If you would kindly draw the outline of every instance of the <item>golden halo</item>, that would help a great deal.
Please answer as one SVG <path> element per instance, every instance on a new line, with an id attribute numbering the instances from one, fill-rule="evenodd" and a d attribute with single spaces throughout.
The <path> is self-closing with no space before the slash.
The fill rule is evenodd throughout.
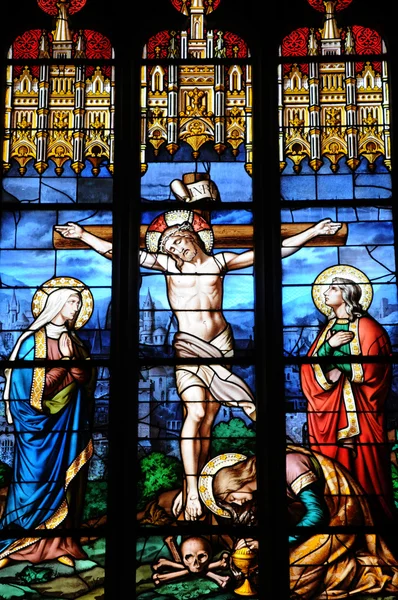
<path id="1" fill-rule="evenodd" d="M 74 325 L 74 329 L 78 329 L 85 325 L 90 318 L 92 314 L 94 306 L 94 300 L 91 292 L 84 283 L 77 279 L 70 277 L 57 277 L 49 280 L 42 284 L 38 290 L 35 293 L 32 300 L 32 312 L 34 317 L 36 318 L 40 315 L 44 308 L 48 297 L 51 293 L 61 288 L 70 288 L 80 293 L 82 300 L 82 305 Z"/>
<path id="2" fill-rule="evenodd" d="M 361 270 L 349 265 L 336 265 L 326 269 L 319 274 L 313 284 L 312 291 L 312 296 L 314 303 L 320 312 L 321 312 L 329 318 L 333 317 L 334 313 L 333 309 L 325 304 L 324 293 L 330 285 L 334 277 L 341 277 L 352 280 L 360 285 L 362 292 L 360 303 L 364 311 L 368 310 L 373 298 L 373 288 L 367 276 Z"/>
<path id="3" fill-rule="evenodd" d="M 219 455 L 209 461 L 203 468 L 199 477 L 198 485 L 199 493 L 201 499 L 207 508 L 217 515 L 222 517 L 231 518 L 231 515 L 224 509 L 218 506 L 215 500 L 213 490 L 213 476 L 222 468 L 231 466 L 248 458 L 244 455 L 236 453 L 224 453 L 226 454 Z"/>

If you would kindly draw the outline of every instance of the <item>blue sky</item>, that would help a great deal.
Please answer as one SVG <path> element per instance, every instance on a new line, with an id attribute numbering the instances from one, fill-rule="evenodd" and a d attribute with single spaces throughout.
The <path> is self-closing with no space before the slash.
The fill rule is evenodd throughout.
<path id="1" fill-rule="evenodd" d="M 24 251 L 14 250 L 2 250 L 0 254 L 0 270 L 4 283 L 8 284 L 8 277 L 17 278 L 26 286 L 37 286 L 54 276 L 63 276 L 76 277 L 89 286 L 98 286 L 102 287 L 111 285 L 111 261 L 105 259 L 93 250 L 62 250 L 57 252 L 57 261 L 55 262 L 56 251 L 46 250 L 28 250 Z"/>
<path id="2" fill-rule="evenodd" d="M 283 318 L 285 326 L 300 324 L 304 324 L 302 320 L 308 325 L 318 325 L 318 319 L 323 320 L 325 318 L 316 308 L 312 299 L 312 286 L 302 286 L 298 287 L 292 286 L 283 287 L 282 297 L 283 307 Z M 369 310 L 369 313 L 378 319 L 377 315 L 380 304 L 382 298 L 387 298 L 390 304 L 397 304 L 397 289 L 395 284 L 382 284 L 373 286 L 373 300 Z M 396 316 L 392 314 L 383 319 L 383 323 L 395 322 Z"/>
<path id="3" fill-rule="evenodd" d="M 143 177 L 141 181 L 141 197 L 147 200 L 160 201 L 158 200 L 176 199 L 170 192 L 170 183 L 175 179 L 182 179 L 183 173 L 195 172 L 196 168 L 195 163 L 168 162 L 150 163 L 147 173 Z M 211 178 L 216 184 L 219 190 L 222 201 L 237 202 L 252 201 L 252 180 L 245 170 L 243 162 L 236 162 L 220 163 L 211 162 Z"/>
<path id="4" fill-rule="evenodd" d="M 56 211 L 41 211 L 40 213 L 29 211 L 21 211 L 14 213 L 19 220 L 17 226 L 12 213 L 8 212 L 4 212 L 1 218 L 0 241 L 0 248 L 14 248 L 16 243 L 16 248 L 44 248 L 53 249 L 53 244 L 52 237 L 54 224 L 64 224 L 68 222 L 78 222 L 83 226 L 93 224 L 112 224 L 112 214 L 108 211 L 101 211 L 97 212 L 88 210 L 86 211 L 60 211 L 58 215 Z M 15 231 L 17 231 L 17 235 L 15 240 Z"/>

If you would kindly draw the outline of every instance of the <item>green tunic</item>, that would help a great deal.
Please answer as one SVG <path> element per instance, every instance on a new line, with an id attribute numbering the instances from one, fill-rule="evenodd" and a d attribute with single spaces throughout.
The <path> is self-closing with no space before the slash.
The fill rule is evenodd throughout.
<path id="1" fill-rule="evenodd" d="M 334 357 L 351 356 L 350 345 L 349 343 L 343 345 L 336 348 L 330 347 L 329 341 L 325 340 L 318 350 L 317 355 L 322 356 Z M 331 370 L 337 368 L 344 373 L 347 377 L 351 377 L 351 364 L 343 363 L 331 363 L 322 366 L 322 369 L 325 374 Z M 349 323 L 348 319 L 338 319 L 331 329 L 330 331 L 332 335 L 336 332 L 341 331 L 349 331 Z"/>

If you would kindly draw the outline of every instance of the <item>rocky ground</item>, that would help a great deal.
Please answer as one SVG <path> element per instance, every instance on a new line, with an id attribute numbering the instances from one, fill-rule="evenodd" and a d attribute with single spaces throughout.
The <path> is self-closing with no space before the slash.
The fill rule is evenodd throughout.
<path id="1" fill-rule="evenodd" d="M 152 571 L 150 565 L 143 565 L 137 569 L 136 583 L 137 581 L 137 600 L 237 600 L 244 597 L 234 593 L 234 588 L 239 587 L 239 583 L 233 582 L 230 590 L 223 590 L 215 583 L 206 578 L 198 578 L 177 583 L 167 583 L 159 587 L 155 587 L 152 581 Z M 397 596 L 391 594 L 383 596 L 379 594 L 375 596 L 363 595 L 355 596 L 356 600 L 397 600 Z M 264 600 L 257 596 L 250 596 L 250 600 Z"/>
<path id="2" fill-rule="evenodd" d="M 0 570 L 0 599 L 5 600 L 23 599 L 30 600 L 44 599 L 49 600 L 72 599 L 79 598 L 79 600 L 104 600 L 105 556 L 105 542 L 102 538 L 82 546 L 89 558 L 83 560 L 77 560 L 74 568 L 63 565 L 57 561 L 49 561 L 37 566 L 27 562 L 15 562 Z"/>
<path id="3" fill-rule="evenodd" d="M 234 589 L 239 586 L 239 582 L 232 582 L 231 590 L 223 590 L 215 583 L 206 578 L 198 578 L 177 583 L 167 583 L 159 587 L 155 587 L 152 581 L 152 570 L 150 565 L 143 565 L 137 569 L 136 581 L 137 585 L 137 600 L 237 600 L 244 597 L 234 593 Z M 355 596 L 355 600 L 397 600 L 397 596 L 389 594 L 383 596 L 379 594 L 375 596 L 363 595 Z M 257 596 L 250 596 L 251 600 L 264 600 Z"/>

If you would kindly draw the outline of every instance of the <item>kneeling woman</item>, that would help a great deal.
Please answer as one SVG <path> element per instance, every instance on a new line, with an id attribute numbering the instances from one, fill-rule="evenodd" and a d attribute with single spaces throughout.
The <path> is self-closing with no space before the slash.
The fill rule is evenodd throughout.
<path id="1" fill-rule="evenodd" d="M 295 535 L 289 536 L 290 552 L 290 578 L 291 598 L 307 600 L 332 598 L 338 600 L 358 594 L 373 594 L 381 592 L 398 592 L 398 564 L 381 537 L 373 532 L 354 533 L 353 529 L 373 528 L 373 520 L 364 491 L 343 466 L 329 457 L 308 450 L 299 446 L 291 445 L 286 448 L 286 487 L 290 522 L 295 528 Z M 247 522 L 248 515 L 255 513 L 257 483 L 255 456 L 219 470 L 214 476 L 212 485 L 215 503 L 221 510 L 226 510 L 235 522 Z M 256 550 L 259 544 L 254 538 L 237 541 L 235 548 L 248 547 Z M 309 527 L 315 528 L 322 533 L 313 533 Z M 258 525 L 253 518 L 248 524 Z M 338 527 L 338 533 L 333 533 L 333 527 Z"/>
<path id="2" fill-rule="evenodd" d="M 89 461 L 93 452 L 91 433 L 92 402 L 95 374 L 89 362 L 72 366 L 75 359 L 89 359 L 88 352 L 74 331 L 89 319 L 93 306 L 91 293 L 80 281 L 70 278 L 58 278 L 45 284 L 35 295 L 32 306 L 36 318 L 30 326 L 19 338 L 10 356 L 11 361 L 39 361 L 33 366 L 9 369 L 6 373 L 5 401 L 7 421 L 14 424 L 15 441 L 12 482 L 9 487 L 6 504 L 0 523 L 0 531 L 10 533 L 9 539 L 0 539 L 0 568 L 5 566 L 10 559 L 35 563 L 55 559 L 70 566 L 74 566 L 74 559 L 86 557 L 79 542 L 70 537 L 40 538 L 40 530 L 78 527 L 80 523 Z M 37 530 L 37 537 L 19 537 L 23 530 Z M 59 361 L 55 367 L 50 365 L 53 360 Z M 51 287 L 57 284 L 65 287 Z"/>

